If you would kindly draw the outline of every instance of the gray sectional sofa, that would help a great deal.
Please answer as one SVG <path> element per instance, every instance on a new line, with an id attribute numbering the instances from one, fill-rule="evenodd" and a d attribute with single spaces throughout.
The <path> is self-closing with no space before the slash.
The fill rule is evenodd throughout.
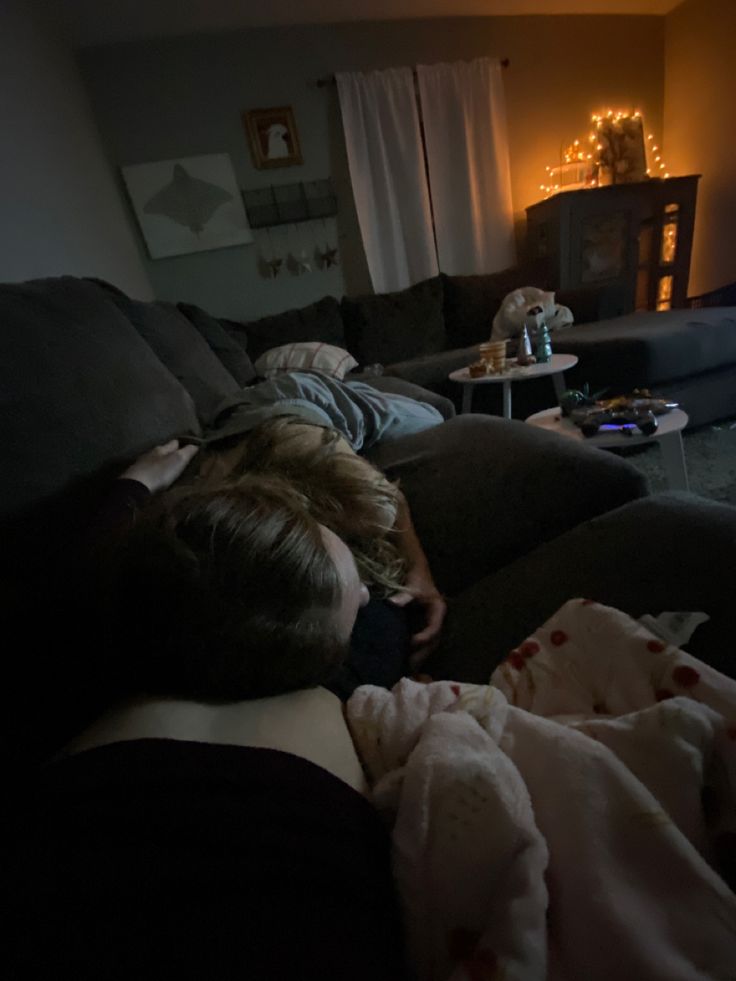
<path id="1" fill-rule="evenodd" d="M 520 286 L 531 285 L 549 288 L 538 269 L 527 267 L 481 276 L 438 276 L 396 293 L 337 300 L 328 297 L 311 306 L 236 327 L 234 335 L 239 336 L 255 359 L 269 347 L 293 341 L 320 340 L 347 348 L 361 367 L 380 364 L 385 374 L 412 382 L 451 399 L 459 409 L 461 387 L 448 380 L 449 373 L 478 359 L 478 344 L 489 338 L 493 317 L 507 293 Z M 619 294 L 601 287 L 583 290 L 558 292 L 556 301 L 572 309 L 576 325 L 552 335 L 554 351 L 578 355 L 579 364 L 565 376 L 572 388 L 588 384 L 591 390 L 617 394 L 644 387 L 683 404 L 692 428 L 736 414 L 736 306 L 622 315 Z M 519 419 L 554 404 L 553 382 L 547 377 L 515 387 L 514 416 Z M 474 409 L 501 415 L 500 386 L 482 386 L 474 395 Z"/>
<path id="2" fill-rule="evenodd" d="M 5 704 L 3 743 L 10 764 L 45 756 L 85 723 L 100 697 L 96 686 L 105 673 L 105 655 L 87 629 L 88 602 L 73 575 L 73 560 L 100 495 L 127 463 L 143 451 L 176 435 L 202 436 L 215 426 L 216 404 L 253 380 L 252 354 L 287 338 L 276 326 L 310 335 L 318 328 L 336 342 L 341 328 L 349 345 L 358 343 L 369 316 L 364 305 L 341 311 L 336 301 L 255 325 L 232 324 L 191 307 L 134 301 L 106 283 L 66 277 L 0 286 L 0 424 L 3 430 L 0 502 L 4 555 L 2 585 L 8 699 Z M 693 651 L 730 672 L 729 651 L 736 624 L 730 579 L 721 574 L 736 559 L 736 510 L 685 495 L 649 496 L 642 475 L 624 460 L 528 426 L 482 414 L 454 417 L 452 404 L 397 377 L 376 378 L 376 386 L 429 399 L 442 409 L 447 421 L 425 432 L 376 446 L 372 459 L 403 486 L 436 578 L 451 603 L 443 642 L 429 666 L 435 675 L 483 681 L 507 651 L 568 598 L 581 593 L 636 614 L 679 608 L 705 610 L 712 619 L 695 634 Z M 415 291 L 430 308 L 442 283 L 434 282 Z M 411 337 L 420 342 L 419 323 Z"/>

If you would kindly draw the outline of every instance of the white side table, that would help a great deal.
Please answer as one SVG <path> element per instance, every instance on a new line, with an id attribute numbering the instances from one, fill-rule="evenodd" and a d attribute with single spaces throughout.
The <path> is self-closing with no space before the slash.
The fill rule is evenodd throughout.
<path id="1" fill-rule="evenodd" d="M 463 386 L 461 414 L 471 412 L 473 390 L 476 386 L 491 384 L 503 384 L 503 418 L 512 419 L 512 384 L 544 376 L 552 376 L 556 397 L 559 399 L 565 390 L 563 372 L 577 364 L 578 360 L 577 356 L 566 354 L 553 354 L 550 362 L 521 367 L 512 362 L 507 365 L 507 370 L 501 374 L 471 377 L 467 367 L 451 372 L 449 378 Z"/>
<path id="2" fill-rule="evenodd" d="M 531 415 L 526 419 L 527 423 L 585 443 L 589 446 L 604 449 L 608 448 L 639 445 L 655 441 L 660 448 L 669 489 L 689 491 L 689 485 L 681 434 L 688 422 L 688 415 L 680 409 L 673 409 L 666 413 L 657 417 L 658 425 L 657 431 L 652 436 L 646 436 L 637 432 L 629 436 L 621 432 L 613 431 L 603 432 L 591 437 L 584 436 L 580 428 L 567 417 L 562 416 L 560 408 L 551 408 Z"/>

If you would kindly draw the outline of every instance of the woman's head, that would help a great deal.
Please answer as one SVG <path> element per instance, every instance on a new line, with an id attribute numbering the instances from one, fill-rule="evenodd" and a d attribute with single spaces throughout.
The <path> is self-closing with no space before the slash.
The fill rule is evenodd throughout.
<path id="1" fill-rule="evenodd" d="M 190 488 L 168 492 L 143 513 L 130 533 L 108 558 L 107 604 L 111 644 L 117 655 L 118 671 L 128 690 L 209 700 L 236 700 L 266 696 L 319 684 L 345 655 L 357 608 L 368 598 L 347 547 L 309 514 L 301 494 L 274 477 L 254 477 L 214 489 Z"/>

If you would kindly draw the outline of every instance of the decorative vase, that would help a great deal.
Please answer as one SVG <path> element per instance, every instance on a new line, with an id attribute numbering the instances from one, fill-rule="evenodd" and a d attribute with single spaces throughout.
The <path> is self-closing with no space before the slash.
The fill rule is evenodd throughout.
<path id="1" fill-rule="evenodd" d="M 546 323 L 542 322 L 538 330 L 537 337 L 536 359 L 538 363 L 547 363 L 551 360 L 552 354 L 552 350 L 550 336 Z"/>

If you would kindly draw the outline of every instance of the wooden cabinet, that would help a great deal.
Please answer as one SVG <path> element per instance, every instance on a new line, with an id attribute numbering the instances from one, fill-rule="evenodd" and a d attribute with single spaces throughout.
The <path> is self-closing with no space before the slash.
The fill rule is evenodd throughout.
<path id="1" fill-rule="evenodd" d="M 561 290 L 594 286 L 609 287 L 615 290 L 621 312 L 686 306 L 687 291 L 696 201 L 698 175 L 693 175 L 559 193 L 526 209 L 528 258 L 536 265 L 546 264 L 550 280 Z"/>

